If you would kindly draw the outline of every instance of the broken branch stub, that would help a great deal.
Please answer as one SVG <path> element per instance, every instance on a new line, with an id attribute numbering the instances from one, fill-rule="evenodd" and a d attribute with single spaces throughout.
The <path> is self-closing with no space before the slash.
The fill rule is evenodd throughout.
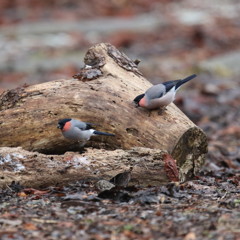
<path id="1" fill-rule="evenodd" d="M 135 96 L 145 92 L 152 84 L 141 75 L 136 64 L 110 44 L 101 43 L 94 46 L 89 49 L 84 59 L 86 66 L 79 75 L 79 79 L 58 80 L 4 92 L 0 97 L 0 128 L 0 146 L 8 146 L 12 147 L 21 146 L 25 149 L 45 153 L 59 153 L 79 148 L 76 144 L 63 138 L 60 131 L 56 127 L 58 119 L 65 118 L 76 118 L 88 122 L 96 123 L 96 130 L 114 133 L 116 137 L 93 137 L 87 145 L 112 149 L 120 148 L 127 149 L 138 146 L 167 151 L 176 159 L 181 171 L 182 178 L 194 175 L 203 163 L 207 149 L 207 140 L 205 134 L 180 111 L 174 104 L 170 104 L 161 116 L 155 110 L 150 117 L 147 110 L 135 108 L 132 102 Z"/>

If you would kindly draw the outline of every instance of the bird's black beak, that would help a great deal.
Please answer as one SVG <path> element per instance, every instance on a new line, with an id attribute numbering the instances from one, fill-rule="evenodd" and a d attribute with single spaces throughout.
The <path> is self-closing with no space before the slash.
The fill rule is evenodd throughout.
<path id="1" fill-rule="evenodd" d="M 138 109 L 139 105 L 137 102 L 133 101 L 133 103 L 136 109 L 137 107 Z"/>
<path id="2" fill-rule="evenodd" d="M 61 126 L 60 123 L 59 125 L 58 123 L 57 128 L 59 128 L 60 130 Z"/>

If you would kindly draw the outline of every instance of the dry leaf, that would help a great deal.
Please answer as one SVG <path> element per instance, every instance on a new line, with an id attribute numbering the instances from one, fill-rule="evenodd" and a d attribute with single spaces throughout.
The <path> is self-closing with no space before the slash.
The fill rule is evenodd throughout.
<path id="1" fill-rule="evenodd" d="M 27 230 L 37 230 L 36 224 L 35 226 L 33 223 L 25 223 L 23 226 L 24 229 Z"/>
<path id="2" fill-rule="evenodd" d="M 18 195 L 20 197 L 27 197 L 27 194 L 24 192 L 19 192 Z"/>
<path id="3" fill-rule="evenodd" d="M 164 167 L 166 174 L 170 181 L 178 182 L 179 180 L 179 172 L 176 164 L 176 160 L 172 158 L 172 156 L 171 155 L 166 153 L 166 154 L 163 155 Z"/>
<path id="4" fill-rule="evenodd" d="M 195 240 L 196 238 L 196 236 L 194 232 L 189 232 L 184 238 L 184 240 Z"/>

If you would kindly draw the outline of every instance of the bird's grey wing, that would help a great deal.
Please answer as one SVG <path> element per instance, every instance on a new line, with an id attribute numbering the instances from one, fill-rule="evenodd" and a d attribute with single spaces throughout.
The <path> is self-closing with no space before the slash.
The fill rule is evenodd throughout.
<path id="1" fill-rule="evenodd" d="M 162 83 L 166 88 L 166 92 L 170 91 L 173 87 L 177 85 L 181 80 L 171 80 L 173 81 L 169 81 Z"/>
<path id="2" fill-rule="evenodd" d="M 162 84 L 159 84 L 155 85 L 148 89 L 145 94 L 148 98 L 153 99 L 163 97 L 161 96 L 165 95 L 166 91 L 166 87 Z"/>
<path id="3" fill-rule="evenodd" d="M 87 130 L 92 128 L 91 124 L 87 123 L 74 119 L 72 119 L 72 124 L 76 127 L 82 130 Z"/>

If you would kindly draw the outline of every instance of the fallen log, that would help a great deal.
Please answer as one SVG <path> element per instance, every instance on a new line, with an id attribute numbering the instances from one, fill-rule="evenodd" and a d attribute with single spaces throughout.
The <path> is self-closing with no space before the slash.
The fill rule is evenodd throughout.
<path id="1" fill-rule="evenodd" d="M 16 147 L 20 146 L 27 150 L 50 154 L 59 154 L 69 150 L 78 150 L 78 145 L 63 138 L 60 131 L 56 127 L 58 119 L 69 117 L 96 124 L 96 130 L 115 133 L 116 137 L 93 137 L 88 145 L 96 148 L 117 149 L 129 149 L 133 147 L 144 147 L 163 150 L 168 152 L 177 160 L 182 180 L 193 176 L 203 164 L 207 148 L 207 140 L 205 134 L 178 109 L 174 104 L 170 104 L 160 116 L 156 110 L 149 115 L 149 111 L 134 107 L 132 101 L 134 97 L 142 93 L 152 85 L 145 79 L 139 71 L 136 64 L 110 44 L 97 44 L 87 51 L 84 61 L 86 65 L 74 79 L 65 80 L 63 79 L 11 90 L 4 92 L 0 97 L 0 146 Z"/>
<path id="2" fill-rule="evenodd" d="M 30 152 L 25 150 L 20 147 L 16 148 L 2 147 L 0 149 L 0 187 L 4 188 L 13 181 L 17 182 L 26 187 L 42 187 L 59 184 L 61 185 L 71 181 L 91 179 L 96 181 L 102 179 L 109 180 L 117 174 L 129 169 L 129 166 L 133 166 L 131 185 L 133 184 L 148 185 L 157 185 L 174 180 L 166 171 L 167 166 L 164 162 L 165 152 L 159 149 L 139 148 L 134 148 L 130 150 L 124 150 L 120 149 L 114 150 L 96 149 L 88 148 L 86 153 L 82 154 L 74 152 L 67 152 L 62 155 L 47 155 L 35 152 Z"/>

